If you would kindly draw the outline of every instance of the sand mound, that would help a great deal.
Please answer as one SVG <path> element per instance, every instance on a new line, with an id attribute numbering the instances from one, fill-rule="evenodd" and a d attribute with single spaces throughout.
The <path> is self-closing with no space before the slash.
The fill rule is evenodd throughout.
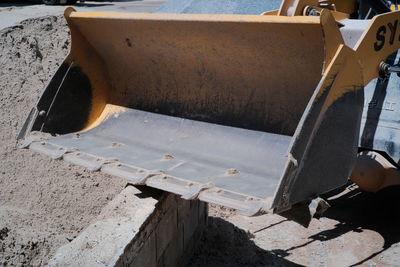
<path id="1" fill-rule="evenodd" d="M 49 16 L 42 18 L 25 20 L 19 25 L 0 31 L 0 218 L 0 265 L 44 265 L 59 246 L 74 238 L 100 212 L 101 208 L 125 187 L 125 182 L 100 173 L 94 173 L 58 160 L 53 160 L 27 150 L 17 149 L 16 144 L 16 137 L 29 111 L 35 104 L 46 85 L 69 51 L 70 43 L 68 27 L 62 17 Z"/>

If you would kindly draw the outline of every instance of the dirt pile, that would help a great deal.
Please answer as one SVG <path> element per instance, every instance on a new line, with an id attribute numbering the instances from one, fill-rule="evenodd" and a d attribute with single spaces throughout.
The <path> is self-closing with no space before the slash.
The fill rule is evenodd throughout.
<path id="1" fill-rule="evenodd" d="M 16 144 L 16 136 L 30 110 L 35 104 L 45 86 L 69 51 L 70 44 L 69 33 L 65 20 L 61 17 L 48 16 L 43 18 L 26 20 L 19 25 L 0 31 L 0 265 L 44 265 L 59 246 L 71 240 L 90 223 L 94 216 L 98 215 L 102 207 L 126 186 L 124 181 L 99 173 L 93 173 L 59 160 L 53 160 L 27 150 L 17 149 Z"/>

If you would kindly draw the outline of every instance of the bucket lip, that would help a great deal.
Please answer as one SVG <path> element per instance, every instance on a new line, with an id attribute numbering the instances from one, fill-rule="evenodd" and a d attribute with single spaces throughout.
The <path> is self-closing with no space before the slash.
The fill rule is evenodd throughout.
<path id="1" fill-rule="evenodd" d="M 269 211 L 274 191 L 279 182 L 280 172 L 286 164 L 287 159 L 285 153 L 292 137 L 174 117 L 128 108 L 119 109 L 116 105 L 109 105 L 110 109 L 101 124 L 89 130 L 56 136 L 28 136 L 22 146 L 56 159 L 62 159 L 72 164 L 84 167 L 92 171 L 101 171 L 107 174 L 124 179 L 133 184 L 146 185 L 180 195 L 186 199 L 196 199 L 236 209 L 249 216 Z"/>
<path id="2" fill-rule="evenodd" d="M 169 21 L 181 21 L 188 22 L 186 21 L 219 22 L 264 23 L 311 24 L 320 24 L 321 20 L 320 17 L 314 16 L 296 16 L 292 17 L 269 15 L 249 15 L 227 14 L 180 14 L 158 13 L 133 13 L 111 12 L 76 12 L 76 10 L 72 8 L 65 9 L 65 16 L 72 19 L 110 19 L 133 20 L 146 20 Z"/>

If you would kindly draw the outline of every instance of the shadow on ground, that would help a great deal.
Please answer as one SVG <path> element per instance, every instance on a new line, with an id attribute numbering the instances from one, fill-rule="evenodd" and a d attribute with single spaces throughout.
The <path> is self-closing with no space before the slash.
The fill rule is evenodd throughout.
<path id="1" fill-rule="evenodd" d="M 340 197 L 329 201 L 331 207 L 324 213 L 324 217 L 330 218 L 338 222 L 333 229 L 322 231 L 309 237 L 309 241 L 301 245 L 295 246 L 285 250 L 272 251 L 281 257 L 285 257 L 290 255 L 290 251 L 306 246 L 316 241 L 322 242 L 334 239 L 350 232 L 362 232 L 365 230 L 370 230 L 378 233 L 385 240 L 382 249 L 349 266 L 359 266 L 387 250 L 393 245 L 400 242 L 400 207 L 399 203 L 400 193 L 400 186 L 393 186 L 374 193 L 363 192 L 358 189 L 351 190 Z M 339 193 L 343 189 L 339 189 L 334 193 Z"/>
<path id="2" fill-rule="evenodd" d="M 368 229 L 376 232 L 384 238 L 384 244 L 381 250 L 377 251 L 350 266 L 361 266 L 367 261 L 382 253 L 394 244 L 400 242 L 400 207 L 398 204 L 400 196 L 400 186 L 385 189 L 377 193 L 370 193 L 362 192 L 358 189 L 351 190 L 340 197 L 329 201 L 331 208 L 323 215 L 338 222 L 333 229 L 325 230 L 308 237 L 307 242 L 282 250 L 273 250 L 269 251 L 259 248 L 251 239 L 251 234 L 247 233 L 234 225 L 220 218 L 212 217 L 209 218 L 209 225 L 204 234 L 202 242 L 188 266 L 302 266 L 285 259 L 293 251 L 301 247 L 306 247 L 310 244 L 317 241 L 324 242 L 337 238 L 350 232 L 361 232 Z M 269 228 L 277 224 L 288 221 L 285 219 L 277 223 L 267 227 Z"/>
<path id="3" fill-rule="evenodd" d="M 276 253 L 264 250 L 258 247 L 251 239 L 251 234 L 218 217 L 209 217 L 208 226 L 203 235 L 201 242 L 187 266 L 196 267 L 205 266 L 209 267 L 254 266 L 272 266 L 276 267 L 280 266 L 291 267 L 297 267 L 301 266 L 278 256 Z"/>
<path id="4" fill-rule="evenodd" d="M 357 188 L 349 191 L 338 198 L 328 201 L 331 206 L 324 214 L 324 217 L 332 219 L 338 222 L 333 229 L 325 230 L 308 237 L 309 240 L 303 244 L 291 247 L 284 250 L 273 250 L 272 252 L 282 258 L 289 256 L 292 251 L 301 247 L 305 247 L 316 241 L 325 242 L 337 238 L 350 232 L 362 232 L 365 230 L 370 230 L 376 232 L 384 238 L 384 244 L 382 249 L 355 263 L 349 266 L 361 266 L 367 261 L 382 253 L 394 244 L 400 242 L 400 207 L 399 203 L 400 193 L 400 186 L 393 186 L 376 193 L 371 193 L 363 192 Z M 336 190 L 332 195 L 337 194 L 346 189 L 344 188 Z"/>
<path id="5" fill-rule="evenodd" d="M 392 186 L 375 193 L 370 193 L 362 192 L 358 189 L 351 191 L 337 199 L 330 201 L 332 207 L 328 209 L 324 216 L 338 221 L 339 222 L 333 230 L 321 232 L 313 237 L 318 240 L 325 240 L 332 239 L 351 231 L 361 231 L 368 229 L 379 233 L 384 239 L 384 244 L 381 250 L 352 265 L 353 266 L 359 266 L 368 260 L 380 254 L 389 248 L 394 244 L 400 242 L 400 207 L 399 203 L 400 197 L 400 186 Z"/>

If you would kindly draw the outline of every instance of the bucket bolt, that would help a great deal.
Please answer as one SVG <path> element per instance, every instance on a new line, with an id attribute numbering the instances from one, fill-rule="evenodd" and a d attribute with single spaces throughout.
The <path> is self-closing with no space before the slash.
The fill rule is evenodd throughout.
<path id="1" fill-rule="evenodd" d="M 391 72 L 392 73 L 396 73 L 400 78 L 400 66 L 399 64 L 395 65 L 391 65 L 384 62 L 381 62 L 379 66 L 379 71 L 381 78 L 385 78 L 389 76 Z"/>

